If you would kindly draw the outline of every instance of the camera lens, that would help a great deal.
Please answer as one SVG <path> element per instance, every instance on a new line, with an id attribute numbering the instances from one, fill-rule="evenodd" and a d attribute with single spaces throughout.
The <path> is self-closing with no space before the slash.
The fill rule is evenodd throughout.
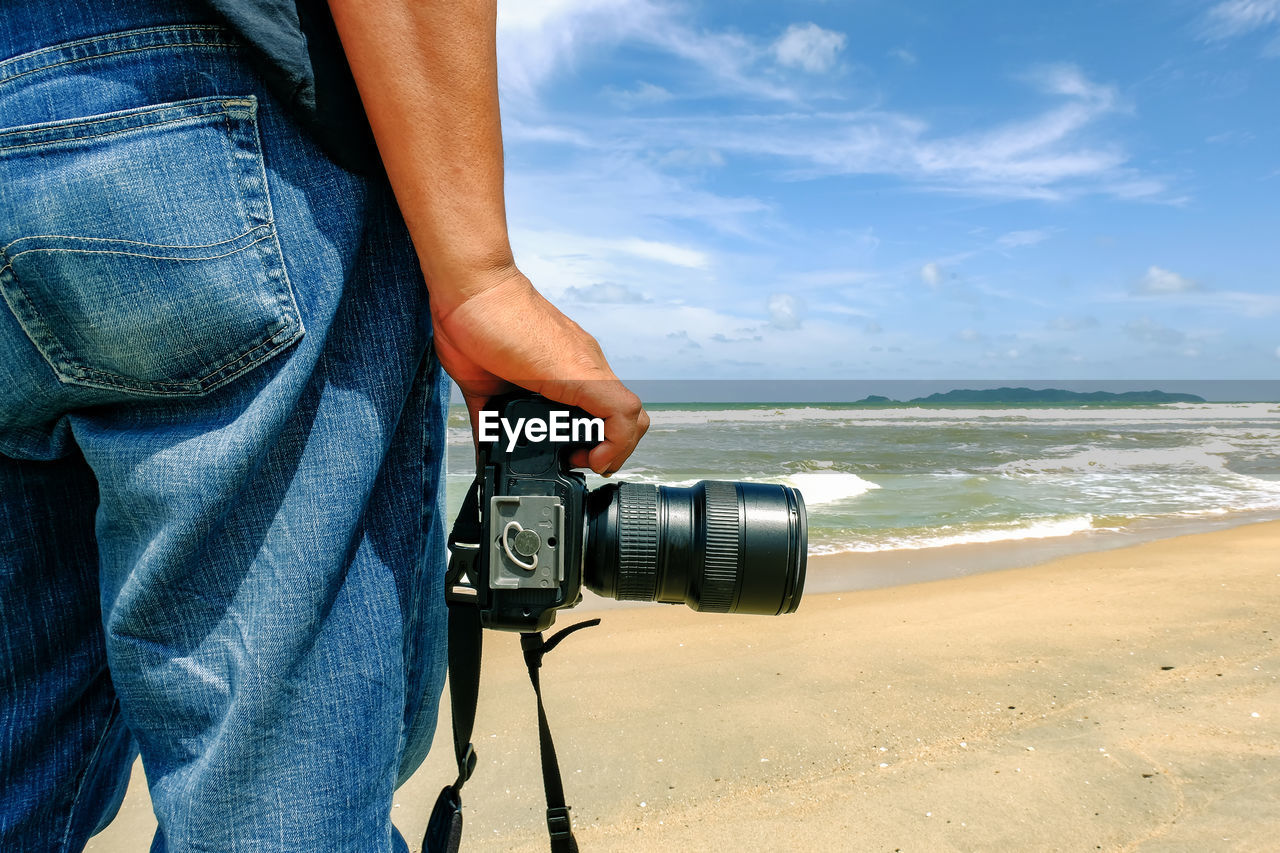
<path id="1" fill-rule="evenodd" d="M 807 532 L 804 502 L 798 490 L 786 486 L 743 482 L 702 481 L 688 488 L 630 483 L 609 484 L 591 493 L 588 500 L 588 535 L 584 581 L 587 587 L 600 595 L 614 599 L 685 603 L 697 611 L 734 613 L 777 614 L 795 612 L 802 594 L 806 567 Z"/>

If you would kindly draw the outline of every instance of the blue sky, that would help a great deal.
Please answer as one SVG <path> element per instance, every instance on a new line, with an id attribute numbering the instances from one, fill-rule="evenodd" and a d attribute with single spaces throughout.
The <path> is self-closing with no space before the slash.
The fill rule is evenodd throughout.
<path id="1" fill-rule="evenodd" d="M 788 3 L 657 0 L 500 0 L 499 50 L 508 176 L 508 212 L 517 261 L 546 295 L 600 339 L 617 372 L 630 378 L 899 378 L 1260 379 L 1280 376 L 1280 0 L 1104 0 L 1053 4 L 794 0 Z"/>

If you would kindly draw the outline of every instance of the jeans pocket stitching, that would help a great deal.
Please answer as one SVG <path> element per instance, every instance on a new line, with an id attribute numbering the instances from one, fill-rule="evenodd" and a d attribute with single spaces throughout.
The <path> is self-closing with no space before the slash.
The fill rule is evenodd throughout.
<path id="1" fill-rule="evenodd" d="M 216 108 L 219 101 L 228 100 L 222 97 L 212 96 L 181 102 L 128 109 L 93 117 L 57 120 L 16 126 L 0 131 L 0 137 L 37 135 L 122 122 L 147 115 L 174 111 L 178 107 L 202 108 L 207 109 L 213 107 L 209 112 L 186 112 L 183 117 L 190 118 L 206 115 L 216 115 L 220 110 Z M 96 134 L 88 133 L 82 137 L 78 136 L 70 138 L 94 138 Z M 147 123 L 136 127 L 147 127 Z"/>
<path id="2" fill-rule="evenodd" d="M 184 257 L 172 255 L 155 255 L 129 251 L 67 248 L 43 248 L 27 249 L 8 255 L 9 261 L 4 268 L 11 268 L 13 260 L 22 255 L 34 253 L 99 254 L 117 255 L 179 262 L 194 262 L 212 260 L 232 256 L 272 237 L 274 231 L 268 231 L 245 245 L 219 254 L 194 257 Z M 265 226 L 256 226 L 250 231 L 224 243 L 229 243 L 244 237 Z M 176 248 L 205 248 L 203 247 L 172 247 Z"/>
<path id="3" fill-rule="evenodd" d="M 233 154 L 233 173 L 240 176 L 241 185 L 239 194 L 247 221 L 260 220 L 271 224 L 275 220 L 257 116 L 257 98 L 250 97 L 241 108 L 245 119 L 237 128 L 230 123 L 230 103 L 224 116 L 232 142 Z M 272 226 L 270 246 L 263 244 L 258 249 L 266 277 L 275 284 L 278 303 L 282 315 L 292 318 L 298 330 L 295 340 L 306 332 L 285 262 L 283 250 L 279 242 L 278 230 Z M 251 200 L 256 201 L 255 210 L 248 210 Z"/>
<path id="4" fill-rule="evenodd" d="M 32 235 L 16 239 L 10 243 L 0 248 L 0 256 L 17 244 L 26 240 L 62 240 L 84 242 L 109 243 L 118 243 L 155 249 L 205 249 L 214 248 L 236 242 L 251 234 L 263 226 L 256 226 L 247 231 L 234 237 L 223 240 L 205 244 L 162 244 L 113 238 L 91 238 L 73 235 L 52 234 Z M 274 222 L 268 222 L 267 225 L 274 225 Z"/>
<path id="5" fill-rule="evenodd" d="M 68 364 L 74 360 L 51 331 L 39 310 L 18 284 L 11 262 L 0 251 L 0 260 L 7 262 L 0 269 L 0 295 L 7 304 L 25 333 L 59 379 L 66 379 L 58 367 L 59 363 Z"/>
<path id="6" fill-rule="evenodd" d="M 102 240 L 106 244 L 123 243 L 154 248 L 198 249 L 226 245 L 261 231 L 261 235 L 232 251 L 202 257 L 180 257 L 110 249 L 40 248 L 8 253 L 7 249 L 35 236 L 18 238 L 0 249 L 0 294 L 60 382 L 156 396 L 201 396 L 212 391 L 259 365 L 301 338 L 306 331 L 285 264 L 271 208 L 270 191 L 259 134 L 256 97 L 239 98 L 207 98 L 165 106 L 184 106 L 194 113 L 172 119 L 95 135 L 91 138 L 189 120 L 221 119 L 227 143 L 227 175 L 235 185 L 234 202 L 248 230 L 234 238 L 203 246 L 177 246 L 102 238 L 58 237 L 78 241 Z M 263 296 L 272 295 L 277 311 L 276 320 L 231 358 L 198 377 L 175 380 L 132 378 L 90 366 L 67 350 L 19 283 L 12 261 L 20 255 L 38 251 L 95 254 L 113 254 L 170 261 L 208 261 L 250 251 L 257 256 L 262 274 Z M 208 108 L 216 101 L 221 107 L 215 111 Z"/>
<path id="7" fill-rule="evenodd" d="M 216 97 L 166 106 L 165 108 L 142 111 L 129 111 L 120 115 L 102 119 L 99 123 L 115 122 L 128 125 L 117 129 L 81 135 L 54 136 L 60 132 L 88 126 L 82 123 L 37 125 L 11 129 L 6 135 L 17 134 L 18 138 L 42 136 L 51 137 L 43 140 L 14 144 L 0 144 L 0 153 L 32 148 L 43 149 L 98 141 L 107 137 L 146 130 L 165 125 L 180 124 L 194 124 L 222 118 L 225 125 L 229 123 L 229 113 L 234 111 L 238 114 L 243 111 L 235 109 L 244 101 Z M 143 115 L 182 107 L 190 109 L 172 118 L 134 124 L 126 123 Z M 257 114 L 253 103 L 256 99 L 250 96 L 250 115 Z M 208 109 L 215 104 L 219 105 L 218 109 Z"/>
<path id="8" fill-rule="evenodd" d="M 282 294 L 277 286 L 276 294 L 283 317 L 264 334 L 247 346 L 241 355 L 201 377 L 181 382 L 147 381 L 135 380 L 91 367 L 67 351 L 33 302 L 28 298 L 19 284 L 10 262 L 0 268 L 0 294 L 50 368 L 60 381 L 161 396 L 183 396 L 205 394 L 243 374 L 301 338 L 305 329 L 290 292 Z M 237 251 L 245 251 L 268 240 L 276 240 L 273 227 L 270 233 Z M 267 276 L 278 284 L 277 278 L 267 269 Z M 264 265 L 269 263 L 269 252 L 263 259 Z"/>

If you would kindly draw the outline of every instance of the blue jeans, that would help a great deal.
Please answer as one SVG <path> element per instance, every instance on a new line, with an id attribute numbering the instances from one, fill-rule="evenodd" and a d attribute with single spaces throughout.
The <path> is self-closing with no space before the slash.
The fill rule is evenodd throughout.
<path id="1" fill-rule="evenodd" d="M 385 178 L 356 176 L 333 164 L 263 87 L 243 49 L 221 28 L 181 16 L 172 2 L 82 3 L 64 17 L 52 3 L 8 4 L 0 40 L 0 680 L 0 851 L 76 851 L 115 815 L 134 756 L 140 751 L 159 825 L 151 850 L 362 851 L 407 849 L 389 821 L 393 789 L 423 760 L 434 730 L 445 665 L 443 467 L 448 382 L 433 355 L 427 296 L 415 256 Z"/>

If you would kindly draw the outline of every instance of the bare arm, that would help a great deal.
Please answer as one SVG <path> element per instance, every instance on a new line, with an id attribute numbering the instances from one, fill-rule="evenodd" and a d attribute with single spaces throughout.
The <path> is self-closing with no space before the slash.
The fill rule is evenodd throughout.
<path id="1" fill-rule="evenodd" d="M 496 0 L 330 0 L 330 7 L 396 197 L 410 231 L 430 291 L 437 352 L 445 368 L 462 389 L 473 417 L 487 398 L 514 383 L 606 419 L 606 440 L 588 453 L 578 452 L 573 462 L 609 474 L 621 466 L 647 428 L 649 420 L 638 399 L 614 375 L 595 340 L 543 298 L 514 264 L 506 225 L 495 44 Z"/>

